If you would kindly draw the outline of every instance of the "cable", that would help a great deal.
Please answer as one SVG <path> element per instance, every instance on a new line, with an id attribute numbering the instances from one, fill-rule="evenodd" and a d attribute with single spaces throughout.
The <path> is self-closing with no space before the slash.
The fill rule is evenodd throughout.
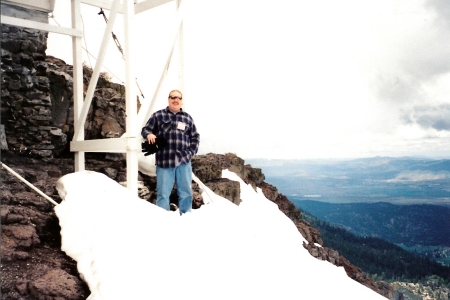
<path id="1" fill-rule="evenodd" d="M 104 65 L 103 68 L 105 68 L 108 72 L 112 74 L 113 76 L 114 77 L 123 84 L 125 84 L 123 80 L 122 80 L 116 75 L 106 67 Z M 86 49 L 83 46 L 82 49 L 86 51 L 86 53 L 96 60 L 98 59 L 93 55 Z"/>
<path id="2" fill-rule="evenodd" d="M 122 47 L 121 46 L 119 41 L 113 31 L 112 33 L 112 37 L 118 49 L 121 53 L 122 55 L 122 57 L 125 61 L 125 58 Z M 105 14 L 102 8 L 100 8 L 100 13 L 99 11 L 98 15 L 103 15 L 103 17 L 106 23 L 108 23 L 108 19 Z M 142 98 L 145 98 L 141 89 L 138 83 L 138 81 L 136 77 L 136 84 L 141 94 Z"/>
<path id="3" fill-rule="evenodd" d="M 86 51 L 88 53 L 89 53 L 87 49 L 88 48 L 87 45 L 87 41 L 84 34 L 85 31 L 84 26 L 84 21 L 82 15 L 81 16 L 80 14 L 82 23 L 83 31 L 83 39 L 85 43 Z M 88 58 L 89 64 L 92 70 L 92 64 L 90 60 L 89 56 L 88 54 Z"/>
<path id="4" fill-rule="evenodd" d="M 87 48 L 87 43 L 84 34 L 84 22 L 82 18 L 83 30 L 83 38 L 85 42 L 86 47 L 82 47 L 83 50 L 88 54 L 88 58 L 90 66 L 92 69 L 92 64 L 89 58 L 89 56 L 97 60 L 97 58 L 89 52 Z M 105 66 L 103 65 L 102 67 L 106 69 L 109 73 L 111 73 L 113 77 L 114 77 L 120 82 L 123 84 L 125 84 L 123 80 L 122 80 Z M 48 17 L 53 19 L 54 22 L 60 27 L 62 27 L 57 21 L 53 13 L 49 13 L 49 15 Z"/>
<path id="5" fill-rule="evenodd" d="M 84 49 L 88 55 L 89 64 L 92 69 L 92 64 L 89 58 L 89 56 L 90 56 L 96 60 L 98 59 L 88 51 L 87 43 L 86 39 L 84 35 L 85 30 L 84 29 L 84 21 L 81 15 L 82 24 L 83 28 L 83 38 L 85 43 L 85 47 L 82 47 L 83 51 Z M 124 53 L 119 41 L 113 31 L 112 33 L 112 37 L 118 49 L 121 53 L 122 57 L 125 61 Z M 103 65 L 104 68 L 114 77 L 123 84 L 124 84 L 123 80 L 122 80 L 116 75 Z M 100 8 L 100 13 L 99 11 L 98 15 L 103 15 L 103 18 L 107 24 L 108 20 L 102 8 Z M 53 13 L 49 13 L 49 18 L 53 18 L 54 22 L 59 26 L 61 27 L 61 25 L 57 22 Z M 143 99 L 144 98 L 145 98 L 136 78 L 136 84 Z"/>
<path id="6" fill-rule="evenodd" d="M 60 28 L 61 26 L 56 20 L 53 13 L 54 12 L 50 13 L 49 13 L 48 17 L 51 18 L 53 18 L 54 21 Z"/>
<path id="7" fill-rule="evenodd" d="M 118 49 L 121 53 L 122 55 L 122 57 L 125 61 L 125 58 L 122 47 L 121 46 L 119 41 L 113 31 L 112 33 L 111 31 L 112 37 Z M 103 15 L 103 17 L 106 23 L 108 23 L 108 20 L 102 8 L 100 8 L 100 13 L 99 11 L 98 15 Z"/>

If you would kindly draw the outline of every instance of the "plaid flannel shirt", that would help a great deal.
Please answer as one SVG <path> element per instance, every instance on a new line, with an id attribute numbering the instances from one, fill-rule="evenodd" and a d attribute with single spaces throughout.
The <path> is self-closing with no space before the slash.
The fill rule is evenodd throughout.
<path id="1" fill-rule="evenodd" d="M 168 107 L 158 111 L 153 114 L 142 129 L 141 134 L 144 139 L 147 139 L 147 135 L 151 133 L 158 137 L 164 137 L 167 141 L 167 146 L 157 151 L 155 159 L 156 165 L 163 168 L 176 167 L 177 158 L 180 163 L 188 163 L 197 152 L 199 147 L 200 135 L 197 131 L 193 118 L 187 113 L 180 109 L 180 112 L 174 113 L 170 111 Z M 178 125 L 182 122 L 184 125 Z"/>

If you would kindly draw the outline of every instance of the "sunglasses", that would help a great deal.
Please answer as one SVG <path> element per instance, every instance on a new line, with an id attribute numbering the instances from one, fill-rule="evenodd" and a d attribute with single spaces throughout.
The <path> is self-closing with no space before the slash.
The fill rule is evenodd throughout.
<path id="1" fill-rule="evenodd" d="M 173 100 L 176 99 L 182 100 L 182 97 L 176 96 L 169 96 L 169 98 Z"/>

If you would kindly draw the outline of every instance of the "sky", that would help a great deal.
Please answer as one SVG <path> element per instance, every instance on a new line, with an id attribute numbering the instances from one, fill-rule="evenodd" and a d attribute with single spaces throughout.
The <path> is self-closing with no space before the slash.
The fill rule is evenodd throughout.
<path id="1" fill-rule="evenodd" d="M 184 88 L 184 109 L 193 116 L 201 136 L 199 154 L 231 152 L 245 159 L 264 158 L 308 159 L 313 158 L 353 158 L 379 156 L 411 156 L 450 157 L 450 47 L 447 41 L 450 34 L 450 2 L 444 0 L 308 1 L 286 0 L 274 1 L 240 0 L 221 1 L 211 0 L 183 0 L 185 81 Z M 138 61 L 135 70 L 139 85 L 145 97 L 142 101 L 151 101 L 172 42 L 171 33 L 175 8 L 172 2 L 135 16 L 134 53 Z M 100 10 L 83 4 L 84 47 L 96 57 L 106 24 L 103 18 L 97 14 Z M 124 64 L 120 53 L 112 40 L 103 66 L 118 83 L 124 80 Z M 70 38 L 56 34 L 49 34 L 47 54 L 61 58 L 71 65 Z M 175 59 L 154 109 L 164 108 L 167 104 L 166 98 L 169 91 L 180 86 L 177 76 Z M 70 25 L 70 16 L 66 1 L 57 1 L 51 24 Z M 124 41 L 121 18 L 118 17 L 114 31 L 119 41 Z M 95 60 L 83 51 L 84 61 L 94 67 Z"/>
<path id="2" fill-rule="evenodd" d="M 223 170 L 222 177 L 240 182 L 242 203 L 238 206 L 215 194 L 195 178 L 201 189 L 205 204 L 198 209 L 180 216 L 178 211 L 166 211 L 138 197 L 129 190 L 103 174 L 92 171 L 84 171 L 68 174 L 58 180 L 56 187 L 63 202 L 54 207 L 61 227 L 62 249 L 77 262 L 77 269 L 87 283 L 91 293 L 87 300 L 142 299 L 235 299 L 353 299 L 380 300 L 386 298 L 348 277 L 343 267 L 337 267 L 328 262 L 313 258 L 301 244 L 306 241 L 301 235 L 293 222 L 280 211 L 276 204 L 265 198 L 260 188 L 256 191 L 249 185 L 245 184 L 235 173 Z M 154 164 L 147 164 L 147 170 L 154 169 Z"/>

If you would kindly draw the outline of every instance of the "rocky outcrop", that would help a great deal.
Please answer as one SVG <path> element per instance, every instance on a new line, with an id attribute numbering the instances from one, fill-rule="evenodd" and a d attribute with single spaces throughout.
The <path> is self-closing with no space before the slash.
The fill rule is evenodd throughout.
<path id="1" fill-rule="evenodd" d="M 222 178 L 222 170 L 227 169 L 235 173 L 247 183 L 252 185 L 255 189 L 257 185 L 262 183 L 265 178 L 260 168 L 252 168 L 249 164 L 244 164 L 244 160 L 233 154 L 229 153 L 222 155 L 218 155 L 211 153 L 201 156 L 197 156 L 192 159 L 192 167 L 196 176 L 209 188 L 214 192 L 228 199 L 232 202 L 238 205 L 241 201 L 240 196 L 240 187 L 239 183 L 228 179 Z"/>
<path id="2" fill-rule="evenodd" d="M 356 281 L 361 283 L 369 288 L 390 299 L 403 299 L 403 295 L 393 290 L 392 286 L 386 283 L 382 282 L 376 282 L 371 278 L 364 273 L 361 269 L 353 265 L 344 257 L 341 254 L 339 257 L 339 265 L 344 268 L 348 276 Z"/>
<path id="3" fill-rule="evenodd" d="M 79 300 L 84 299 L 83 292 L 84 287 L 82 281 L 76 276 L 71 275 L 60 269 L 55 269 L 49 271 L 39 278 L 29 283 L 30 294 L 36 299 L 41 300 L 56 300 L 60 299 L 75 300 Z M 25 286 L 21 289 L 25 292 Z M 21 282 L 21 286 L 26 284 Z"/>
<path id="4" fill-rule="evenodd" d="M 265 178 L 260 168 L 253 168 L 251 165 L 245 164 L 243 159 L 232 153 L 228 153 L 221 155 L 210 153 L 201 156 L 197 156 L 192 159 L 192 167 L 196 170 L 195 174 L 204 183 L 221 177 L 222 170 L 228 169 L 230 171 L 235 173 L 247 183 L 251 184 L 255 187 L 263 182 Z"/>
<path id="5" fill-rule="evenodd" d="M 53 204 L 31 190 L 2 168 L 0 174 L 2 181 L 0 214 L 2 227 L 1 236 L 1 287 L 2 299 L 85 299 L 89 293 L 85 285 L 79 277 L 75 262 L 60 250 L 61 242 L 58 220 L 53 211 Z M 64 174 L 73 171 L 73 160 L 53 160 L 49 163 L 35 159 L 16 155 L 11 151 L 2 151 L 2 162 L 13 167 L 15 172 L 23 177 L 50 197 L 56 200 L 57 196 L 54 186 L 57 180 Z M 57 285 L 60 289 L 54 289 Z"/>
<path id="6" fill-rule="evenodd" d="M 222 196 L 222 197 L 226 198 L 232 202 L 237 205 L 239 205 L 241 201 L 240 196 L 240 185 L 238 182 L 234 181 L 225 178 L 222 178 L 218 179 L 214 179 L 209 181 L 204 184 L 209 188 L 215 193 Z"/>

